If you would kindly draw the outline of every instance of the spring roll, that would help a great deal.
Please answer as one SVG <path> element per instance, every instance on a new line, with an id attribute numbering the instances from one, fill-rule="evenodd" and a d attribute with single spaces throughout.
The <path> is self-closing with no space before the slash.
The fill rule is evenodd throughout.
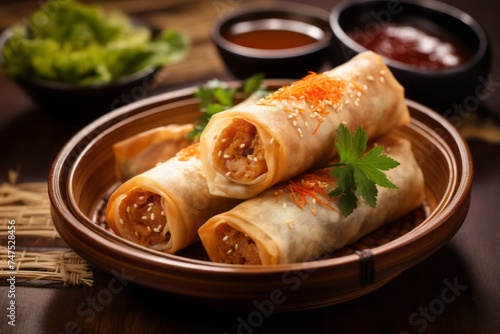
<path id="1" fill-rule="evenodd" d="M 280 89 L 250 106 L 236 107 L 213 116 L 201 136 L 201 160 L 205 171 L 210 192 L 215 195 L 246 199 L 254 196 L 273 185 L 288 179 L 332 159 L 337 153 L 335 148 L 336 130 L 342 122 L 353 132 L 360 125 L 371 139 L 407 123 L 410 119 L 404 96 L 404 89 L 396 80 L 379 55 L 369 51 L 356 56 L 348 62 L 329 71 L 320 74 L 312 73 L 301 80 Z"/>
<path id="2" fill-rule="evenodd" d="M 328 169 L 321 169 L 314 172 L 303 174 L 287 182 L 271 188 L 253 198 L 243 202 L 231 210 L 212 217 L 199 230 L 200 238 L 211 260 L 215 262 L 237 264 L 269 265 L 301 262 L 314 259 L 352 243 L 385 224 L 399 218 L 422 205 L 424 198 L 424 181 L 422 172 L 413 155 L 410 141 L 391 135 L 387 135 L 377 140 L 378 144 L 383 145 L 386 154 L 400 162 L 399 166 L 386 172 L 387 177 L 399 188 L 391 189 L 378 187 L 377 205 L 374 209 L 360 198 L 357 208 L 346 218 L 340 212 L 338 199 L 329 197 L 328 193 L 336 187 L 336 180 L 328 174 Z"/>
<path id="3" fill-rule="evenodd" d="M 113 145 L 113 150 L 115 161 L 115 168 L 118 179 L 125 181 L 155 166 L 159 163 L 163 162 L 173 157 L 177 152 L 193 143 L 192 139 L 187 139 L 186 135 L 193 130 L 194 124 L 170 124 L 170 125 L 158 127 L 145 131 L 121 141 Z"/>
<path id="4" fill-rule="evenodd" d="M 238 204 L 238 200 L 210 195 L 199 158 L 199 143 L 191 145 L 177 153 L 176 156 L 128 180 L 118 187 L 111 195 L 106 208 L 106 220 L 108 225 L 116 234 L 143 246 L 173 254 L 199 240 L 197 230 L 206 220 L 214 215 L 228 210 Z"/>

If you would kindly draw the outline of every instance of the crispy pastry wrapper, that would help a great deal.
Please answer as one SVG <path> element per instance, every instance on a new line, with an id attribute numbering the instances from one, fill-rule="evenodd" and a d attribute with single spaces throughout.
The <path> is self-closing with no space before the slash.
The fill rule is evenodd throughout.
<path id="1" fill-rule="evenodd" d="M 113 145 L 113 149 L 115 161 L 115 168 L 117 176 L 121 180 L 127 180 L 146 171 L 154 166 L 171 158 L 182 149 L 192 144 L 192 140 L 186 138 L 186 135 L 193 130 L 194 124 L 169 124 L 171 125 L 162 126 L 145 131 L 121 141 Z"/>
<path id="2" fill-rule="evenodd" d="M 234 199 L 219 197 L 209 193 L 199 157 L 199 144 L 194 144 L 182 150 L 174 157 L 128 180 L 118 187 L 110 197 L 106 210 L 106 220 L 109 226 L 116 234 L 141 245 L 172 254 L 199 240 L 197 230 L 206 220 L 214 215 L 228 210 L 236 205 L 239 201 Z"/>
<path id="3" fill-rule="evenodd" d="M 373 208 L 360 199 L 357 207 L 351 215 L 344 217 L 340 212 L 338 200 L 326 195 L 336 187 L 336 180 L 330 178 L 325 169 L 302 175 L 289 182 L 274 187 L 224 213 L 212 217 L 199 230 L 200 238 L 211 260 L 217 262 L 240 264 L 260 264 L 269 265 L 301 262 L 311 260 L 352 243 L 383 225 L 401 217 L 422 205 L 424 198 L 424 180 L 422 172 L 414 158 L 409 141 L 392 135 L 388 135 L 376 140 L 378 144 L 383 145 L 386 153 L 401 163 L 399 166 L 386 172 L 390 181 L 397 185 L 397 189 L 378 188 L 377 206 Z"/>
<path id="4" fill-rule="evenodd" d="M 322 74 L 313 74 L 273 93 L 256 103 L 239 106 L 212 116 L 201 137 L 201 160 L 205 171 L 210 192 L 216 195 L 244 199 L 251 198 L 269 187 L 298 175 L 331 159 L 336 156 L 335 140 L 337 127 L 343 122 L 352 132 L 360 125 L 371 139 L 407 123 L 410 118 L 404 95 L 404 89 L 396 80 L 379 55 L 369 51 L 358 55 L 348 62 Z"/>

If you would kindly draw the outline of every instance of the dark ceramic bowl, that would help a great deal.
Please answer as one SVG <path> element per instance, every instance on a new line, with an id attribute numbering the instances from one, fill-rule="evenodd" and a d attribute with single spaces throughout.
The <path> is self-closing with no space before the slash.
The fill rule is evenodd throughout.
<path id="1" fill-rule="evenodd" d="M 446 4 L 431 0 L 401 0 L 396 2 L 388 0 L 346 0 L 335 6 L 330 13 L 330 24 L 333 32 L 331 48 L 333 65 L 340 64 L 368 48 L 355 41 L 357 34 L 363 33 L 368 36 L 376 36 L 381 29 L 389 24 L 403 25 L 418 29 L 459 42 L 469 54 L 462 63 L 456 66 L 438 69 L 422 68 L 389 57 L 385 57 L 386 64 L 405 88 L 407 97 L 429 106 L 446 116 L 457 111 L 455 107 L 467 105 L 477 108 L 481 96 L 480 90 L 488 76 L 490 64 L 490 45 L 487 35 L 478 22 L 465 12 Z"/>
<path id="2" fill-rule="evenodd" d="M 137 72 L 121 77 L 111 83 L 84 86 L 76 84 L 46 80 L 35 78 L 18 78 L 14 80 L 39 108 L 65 121 L 91 121 L 104 113 L 148 96 L 151 90 L 158 86 L 158 79 L 155 75 L 161 68 L 151 66 Z M 0 37 L 0 65 L 3 61 L 1 49 L 11 35 L 9 30 L 5 30 Z"/>
<path id="3" fill-rule="evenodd" d="M 229 14 L 216 22 L 212 31 L 212 37 L 221 57 L 229 70 L 236 78 L 244 79 L 258 72 L 264 72 L 267 78 L 300 78 L 304 76 L 310 71 L 319 71 L 327 58 L 331 35 L 328 19 L 329 13 L 319 8 L 304 4 L 284 2 L 277 2 L 269 3 L 265 2 L 240 6 Z M 271 46 L 237 44 L 231 36 L 248 33 L 256 31 L 268 31 L 258 40 L 270 39 Z M 276 38 L 267 32 L 271 30 L 281 32 L 291 32 L 297 36 L 287 38 Z M 304 45 L 299 42 L 301 38 L 309 39 L 309 43 Z M 281 46 L 277 44 L 286 41 L 293 45 Z"/>

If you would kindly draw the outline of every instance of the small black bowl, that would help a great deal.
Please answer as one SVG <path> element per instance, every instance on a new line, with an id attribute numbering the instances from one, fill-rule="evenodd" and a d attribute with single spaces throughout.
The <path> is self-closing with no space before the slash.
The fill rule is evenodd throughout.
<path id="1" fill-rule="evenodd" d="M 396 77 L 405 88 L 407 97 L 429 106 L 441 113 L 447 115 L 456 112 L 457 106 L 469 105 L 476 108 L 481 96 L 481 88 L 488 76 L 491 60 L 490 44 L 487 35 L 479 23 L 466 13 L 456 8 L 438 1 L 428 0 L 345 0 L 333 8 L 330 14 L 330 24 L 333 32 L 331 48 L 331 59 L 334 66 L 343 63 L 357 54 L 368 49 L 354 40 L 354 33 L 359 32 L 374 36 L 379 32 L 381 28 L 393 23 L 416 28 L 455 40 L 470 54 L 460 65 L 441 68 L 421 68 L 406 62 L 394 60 L 395 57 L 384 57 L 386 63 Z"/>
<path id="2" fill-rule="evenodd" d="M 159 86 L 159 79 L 156 74 L 162 68 L 155 66 L 150 66 L 108 83 L 92 85 L 81 85 L 70 83 L 53 81 L 36 78 L 18 78 L 12 79 L 41 110 L 50 114 L 63 121 L 76 122 L 88 122 L 110 111 L 146 97 L 150 95 L 152 90 Z M 0 65 L 4 61 L 1 50 L 12 34 L 8 28 L 0 36 Z"/>
<path id="3" fill-rule="evenodd" d="M 229 14 L 216 22 L 212 30 L 212 38 L 217 47 L 220 55 L 228 69 L 236 78 L 244 79 L 258 72 L 264 72 L 267 78 L 300 78 L 307 75 L 309 71 L 317 72 L 324 65 L 327 58 L 331 37 L 331 32 L 328 21 L 329 13 L 319 8 L 308 5 L 290 2 L 264 2 L 240 6 Z M 261 32 L 265 31 L 259 40 L 269 40 L 270 45 L 265 46 L 236 43 L 233 38 L 236 35 L 256 32 Z M 276 39 L 270 35 L 283 32 L 292 32 L 296 37 Z M 299 43 L 295 45 L 277 45 L 282 42 Z M 300 43 L 299 38 L 310 39 L 307 43 Z"/>

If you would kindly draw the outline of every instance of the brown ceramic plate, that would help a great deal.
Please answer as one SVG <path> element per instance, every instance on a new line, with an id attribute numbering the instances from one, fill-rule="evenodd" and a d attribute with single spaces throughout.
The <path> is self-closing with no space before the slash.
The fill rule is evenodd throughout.
<path id="1" fill-rule="evenodd" d="M 49 178 L 49 192 L 54 223 L 61 236 L 73 250 L 99 268 L 112 274 L 127 275 L 132 282 L 200 301 L 244 309 L 254 309 L 258 303 L 272 303 L 274 310 L 297 310 L 321 307 L 338 303 L 361 296 L 385 284 L 402 272 L 428 257 L 445 243 L 458 231 L 468 212 L 472 177 L 472 163 L 467 145 L 452 125 L 436 113 L 412 101 L 408 101 L 412 118 L 410 124 L 396 131 L 412 141 L 415 155 L 423 170 L 426 181 L 426 205 L 403 218 L 375 232 L 356 243 L 324 258 L 309 262 L 272 266 L 242 266 L 210 263 L 199 243 L 176 255 L 169 255 L 134 244 L 115 235 L 99 223 L 100 209 L 107 195 L 117 184 L 114 168 L 112 145 L 116 142 L 148 129 L 167 124 L 192 122 L 199 116 L 198 101 L 194 96 L 195 87 L 151 97 L 114 111 L 96 120 L 81 130 L 63 147 L 53 165 Z M 266 81 L 270 89 L 281 87 L 284 81 Z"/>

